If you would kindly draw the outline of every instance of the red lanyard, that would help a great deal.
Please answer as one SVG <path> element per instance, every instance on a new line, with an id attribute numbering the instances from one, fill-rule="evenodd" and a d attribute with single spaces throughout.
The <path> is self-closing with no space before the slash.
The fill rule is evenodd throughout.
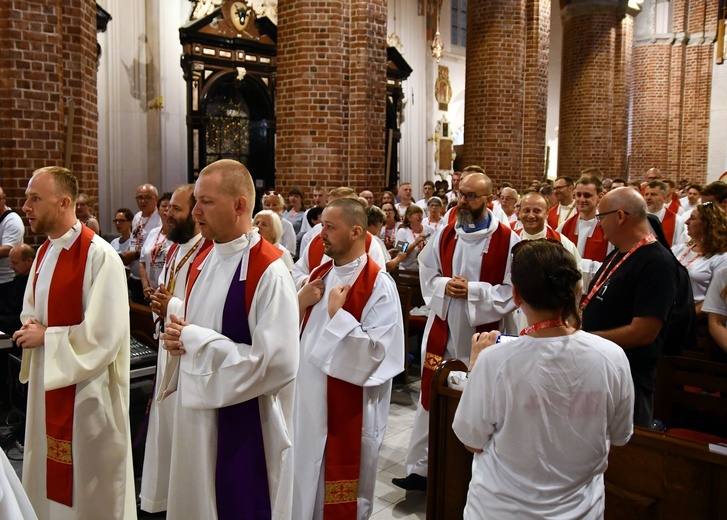
<path id="1" fill-rule="evenodd" d="M 156 260 L 158 255 L 161 251 L 165 241 L 166 241 L 166 236 L 160 228 L 160 230 L 156 238 L 155 237 L 155 242 L 152 248 L 151 253 L 151 261 L 150 266 L 156 265 Z M 158 240 L 163 237 L 162 241 Z"/>
<path id="2" fill-rule="evenodd" d="M 520 331 L 519 335 L 522 336 L 528 335 L 533 332 L 545 329 L 555 328 L 560 326 L 564 326 L 566 325 L 561 317 L 556 319 L 545 320 L 528 326 Z"/>
<path id="3" fill-rule="evenodd" d="M 593 297 L 610 278 L 619 267 L 637 250 L 644 245 L 654 242 L 654 236 L 650 233 L 649 235 L 643 238 L 631 248 L 625 256 L 612 268 L 606 273 L 607 269 L 605 268 L 589 293 L 581 302 L 581 310 L 585 309 Z"/>
<path id="4" fill-rule="evenodd" d="M 702 254 L 697 252 L 695 257 L 685 264 L 683 262 L 690 252 L 693 252 L 694 248 L 694 246 L 690 246 L 685 252 L 679 259 L 679 262 L 687 269 L 689 269 L 690 265 L 702 256 Z"/>

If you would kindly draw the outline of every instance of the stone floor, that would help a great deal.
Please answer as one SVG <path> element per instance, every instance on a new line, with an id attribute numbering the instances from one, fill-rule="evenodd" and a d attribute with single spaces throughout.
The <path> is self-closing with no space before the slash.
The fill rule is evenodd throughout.
<path id="1" fill-rule="evenodd" d="M 405 520 L 424 519 L 426 515 L 426 494 L 419 492 L 407 492 L 391 484 L 391 478 L 405 476 L 404 461 L 413 423 L 419 391 L 419 380 L 409 384 L 395 383 L 392 398 L 386 436 L 380 451 L 378 462 L 378 471 L 372 520 L 385 520 L 390 519 Z M 22 454 L 13 447 L 7 454 L 19 477 L 22 470 Z M 139 520 L 166 518 L 164 514 L 149 515 L 142 513 Z"/>

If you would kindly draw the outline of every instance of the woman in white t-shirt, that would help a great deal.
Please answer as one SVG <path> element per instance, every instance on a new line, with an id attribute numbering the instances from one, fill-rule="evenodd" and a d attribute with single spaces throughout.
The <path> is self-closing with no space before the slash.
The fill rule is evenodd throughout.
<path id="1" fill-rule="evenodd" d="M 423 219 L 423 226 L 430 226 L 435 231 L 439 228 L 440 224 L 444 227 L 443 213 L 444 211 L 442 200 L 438 197 L 434 196 L 428 200 L 428 207 L 429 215 Z"/>
<path id="2" fill-rule="evenodd" d="M 423 225 L 424 213 L 421 207 L 413 204 L 406 209 L 402 223 L 396 233 L 395 243 L 395 247 L 406 244 L 406 248 L 407 258 L 398 266 L 402 269 L 413 270 L 418 270 L 418 255 L 426 243 L 426 239 L 434 232 L 433 228 Z"/>
<path id="3" fill-rule="evenodd" d="M 141 249 L 139 266 L 140 276 L 145 298 L 148 302 L 159 285 L 159 280 L 165 265 L 167 252 L 171 246 L 172 242 L 167 236 L 169 226 L 166 216 L 171 198 L 172 192 L 165 192 L 159 199 L 157 203 L 157 208 L 162 224 L 162 225 L 151 230 Z"/>
<path id="4" fill-rule="evenodd" d="M 581 276 L 573 258 L 559 242 L 542 239 L 522 242 L 514 246 L 511 272 L 514 300 L 526 316 L 528 325 L 514 341 L 496 344 L 500 332 L 475 334 L 472 339 L 471 372 L 455 416 L 453 428 L 459 439 L 475 454 L 464 519 L 503 518 L 602 518 L 604 513 L 604 473 L 607 466 L 609 445 L 624 445 L 632 435 L 634 391 L 628 361 L 622 348 L 607 340 L 579 330 L 580 320 L 575 297 L 576 286 Z"/>
<path id="5" fill-rule="evenodd" d="M 727 217 L 724 212 L 710 202 L 699 204 L 692 212 L 686 223 L 690 239 L 686 244 L 679 244 L 671 248 L 674 254 L 681 264 L 685 266 L 689 272 L 697 313 L 701 313 L 702 305 L 714 273 L 721 268 L 727 266 Z"/>
<path id="6" fill-rule="evenodd" d="M 723 267 L 716 272 L 713 276 L 702 307 L 702 311 L 708 314 L 709 331 L 715 341 L 721 349 L 727 352 L 727 267 Z"/>

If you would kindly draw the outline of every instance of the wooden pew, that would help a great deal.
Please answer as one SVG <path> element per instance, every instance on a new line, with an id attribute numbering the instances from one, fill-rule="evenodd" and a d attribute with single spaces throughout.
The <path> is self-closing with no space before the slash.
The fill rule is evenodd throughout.
<path id="1" fill-rule="evenodd" d="M 609 455 L 609 465 L 605 475 L 606 519 L 710 519 L 725 518 L 727 510 L 727 456 L 709 450 L 708 445 L 637 427 L 627 446 L 612 446 Z M 446 360 L 437 369 L 433 378 L 431 398 L 427 508 L 427 519 L 462 519 L 471 472 L 472 456 L 457 438 L 451 426 L 462 392 L 447 387 L 447 376 L 451 371 L 466 370 L 466 366 L 460 360 Z"/>
<path id="2" fill-rule="evenodd" d="M 409 353 L 409 311 L 411 307 L 411 290 L 407 287 L 401 286 L 397 286 L 398 293 L 402 312 L 404 339 L 404 383 L 408 384 L 409 363 L 408 359 Z"/>
<path id="3" fill-rule="evenodd" d="M 155 350 L 158 350 L 158 341 L 154 339 L 154 318 L 150 307 L 132 302 L 130 302 L 130 335 Z"/>
<path id="4" fill-rule="evenodd" d="M 727 456 L 710 451 L 707 444 L 676 438 L 669 435 L 637 427 L 629 443 L 624 446 L 612 446 L 609 455 L 609 466 L 605 474 L 606 496 L 605 519 L 623 520 L 628 519 L 713 519 L 724 518 L 727 513 Z"/>
<path id="5" fill-rule="evenodd" d="M 432 382 L 430 401 L 430 427 L 428 461 L 427 504 L 427 519 L 461 520 L 463 514 L 471 473 L 473 454 L 466 449 L 456 436 L 452 429 L 452 424 L 462 391 L 447 387 L 447 376 L 452 371 L 467 371 L 467 366 L 461 360 L 451 359 L 444 361 L 437 367 Z"/>
<path id="6" fill-rule="evenodd" d="M 409 270 L 397 269 L 390 273 L 398 287 L 404 287 L 409 289 L 411 293 L 411 301 L 409 311 L 413 308 L 420 307 L 425 304 L 422 294 L 419 276 L 419 272 L 415 270 Z M 419 334 L 423 333 L 427 320 L 427 316 L 409 316 L 409 325 L 411 332 Z"/>

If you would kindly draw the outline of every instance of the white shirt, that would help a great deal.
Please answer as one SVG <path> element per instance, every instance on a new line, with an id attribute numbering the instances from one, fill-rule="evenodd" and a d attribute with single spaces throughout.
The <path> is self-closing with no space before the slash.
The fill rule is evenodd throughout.
<path id="1" fill-rule="evenodd" d="M 685 244 L 679 244 L 672 247 L 672 251 L 681 264 L 685 266 L 689 273 L 695 302 L 699 302 L 704 300 L 713 275 L 717 271 L 721 268 L 727 266 L 727 253 L 715 254 L 709 258 L 699 255 L 692 250 Z"/>
<path id="2" fill-rule="evenodd" d="M 156 289 L 159 285 L 159 280 L 165 264 L 167 252 L 172 243 L 162 232 L 161 226 L 150 231 L 150 232 L 142 247 L 139 261 L 143 263 L 145 268 L 150 287 Z"/>
<path id="3" fill-rule="evenodd" d="M 413 243 L 422 233 L 424 236 L 429 236 L 434 233 L 434 229 L 428 226 L 424 226 L 421 233 L 414 233 L 412 229 L 407 227 L 400 227 L 397 231 L 395 243 L 403 242 L 408 244 L 411 248 Z M 418 263 L 417 259 L 419 254 L 427 241 L 425 241 L 420 247 L 416 247 L 399 266 L 401 269 L 418 270 Z M 409 253 L 409 249 L 407 249 L 406 253 Z"/>
<path id="4" fill-rule="evenodd" d="M 16 212 L 10 212 L 3 220 L 0 224 L 0 246 L 9 246 L 13 247 L 22 243 L 25 229 L 21 218 Z M 0 284 L 11 282 L 15 275 L 10 266 L 10 259 L 7 257 L 0 259 Z"/>
<path id="5" fill-rule="evenodd" d="M 722 293 L 727 285 L 727 267 L 723 267 L 716 271 L 713 276 L 710 284 L 701 311 L 716 314 L 727 317 L 727 301 L 722 297 Z"/>
<path id="6" fill-rule="evenodd" d="M 681 243 L 682 238 L 685 236 L 685 225 L 683 221 L 678 214 L 675 219 L 675 223 L 672 238 L 672 247 L 673 247 Z M 666 212 L 667 208 L 665 204 L 660 211 L 654 212 L 648 212 L 651 214 L 657 216 L 662 223 Z"/>
<path id="7" fill-rule="evenodd" d="M 453 430 L 465 445 L 484 451 L 474 455 L 472 473 L 464 519 L 505 518 L 602 518 L 604 511 L 604 491 L 603 474 L 606 469 L 610 444 L 624 445 L 633 432 L 633 385 L 628 361 L 623 350 L 614 343 L 582 331 L 571 335 L 549 338 L 522 337 L 515 341 L 493 345 L 482 352 L 470 374 L 453 422 Z"/>
<path id="8" fill-rule="evenodd" d="M 136 213 L 132 220 L 132 242 L 129 247 L 129 250 L 134 250 L 141 251 L 144 243 L 152 230 L 162 225 L 161 218 L 156 208 L 153 213 L 148 217 L 142 217 L 141 211 Z M 129 265 L 131 272 L 131 277 L 135 279 L 140 279 L 139 270 L 139 260 L 135 260 Z"/>

